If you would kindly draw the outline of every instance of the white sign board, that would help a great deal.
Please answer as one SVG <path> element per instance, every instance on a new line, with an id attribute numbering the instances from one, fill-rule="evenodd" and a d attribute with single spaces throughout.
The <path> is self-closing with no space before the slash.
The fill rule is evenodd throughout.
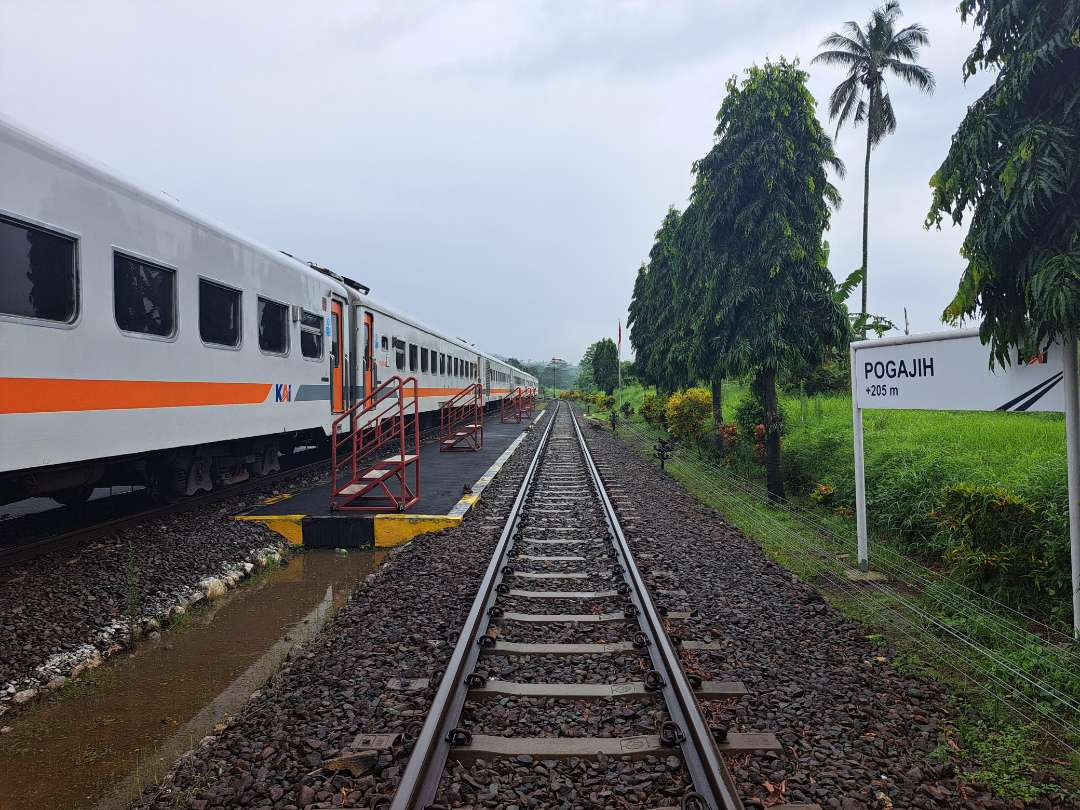
<path id="1" fill-rule="evenodd" d="M 1015 361 L 1007 367 L 997 364 L 992 371 L 989 367 L 990 348 L 982 343 L 976 329 L 853 343 L 853 391 L 858 409 L 893 409 L 1045 411 L 1063 412 L 1064 408 L 1063 349 L 1059 343 L 1051 345 L 1043 355 L 1026 362 Z"/>

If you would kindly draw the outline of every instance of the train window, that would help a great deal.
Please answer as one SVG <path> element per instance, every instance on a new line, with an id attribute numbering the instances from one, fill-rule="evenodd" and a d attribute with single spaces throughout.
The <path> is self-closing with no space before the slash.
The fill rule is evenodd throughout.
<path id="1" fill-rule="evenodd" d="M 205 343 L 227 347 L 237 347 L 240 342 L 241 292 L 237 290 L 200 278 L 199 283 L 199 323 L 200 337 Z"/>
<path id="2" fill-rule="evenodd" d="M 414 344 L 410 343 L 408 347 L 409 363 L 409 370 L 415 372 L 417 369 L 417 363 L 418 347 Z"/>
<path id="3" fill-rule="evenodd" d="M 123 331 L 169 338 L 175 333 L 176 274 L 173 269 L 157 266 L 120 253 L 114 253 L 114 311 L 117 324 Z"/>
<path id="4" fill-rule="evenodd" d="M 460 375 L 460 359 L 457 357 L 453 357 L 453 372 L 454 376 L 459 377 Z"/>
<path id="5" fill-rule="evenodd" d="M 405 365 L 406 345 L 404 341 L 394 336 L 392 343 L 395 354 L 395 364 L 397 370 L 405 370 Z"/>
<path id="6" fill-rule="evenodd" d="M 425 347 L 420 348 L 420 369 L 422 373 L 427 373 L 429 366 L 429 350 Z"/>
<path id="7" fill-rule="evenodd" d="M 288 350 L 288 307 L 282 304 L 259 297 L 258 302 L 258 325 L 260 349 L 265 352 L 285 355 Z"/>
<path id="8" fill-rule="evenodd" d="M 306 358 L 313 359 L 321 359 L 323 355 L 324 331 L 324 317 L 302 309 L 300 335 L 302 355 Z M 335 362 L 334 367 L 338 367 Z"/>
<path id="9" fill-rule="evenodd" d="M 388 340 L 387 336 L 383 335 L 381 338 L 381 349 L 384 351 L 388 351 L 389 347 Z"/>
<path id="10" fill-rule="evenodd" d="M 75 240 L 55 233 L 0 217 L 0 314 L 4 314 L 67 323 L 73 322 L 76 315 L 76 275 Z"/>
<path id="11" fill-rule="evenodd" d="M 439 353 L 439 374 L 445 376 L 446 372 L 446 355 L 443 353 Z"/>

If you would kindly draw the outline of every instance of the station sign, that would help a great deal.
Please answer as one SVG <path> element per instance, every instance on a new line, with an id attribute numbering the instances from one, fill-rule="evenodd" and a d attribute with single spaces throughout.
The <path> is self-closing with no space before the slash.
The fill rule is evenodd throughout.
<path id="1" fill-rule="evenodd" d="M 1057 342 L 1036 357 L 1023 359 L 1016 357 L 1010 365 L 989 367 L 990 349 L 980 341 L 977 330 L 966 329 L 925 336 L 913 336 L 853 343 L 853 390 L 856 407 L 863 409 L 906 409 L 1044 412 L 1064 411 L 1063 347 Z"/>

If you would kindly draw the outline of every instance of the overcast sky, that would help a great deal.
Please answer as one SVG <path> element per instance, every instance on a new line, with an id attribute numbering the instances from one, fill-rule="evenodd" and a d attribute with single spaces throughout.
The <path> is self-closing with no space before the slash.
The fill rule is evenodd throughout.
<path id="1" fill-rule="evenodd" d="M 768 57 L 801 58 L 824 120 L 826 95 L 842 77 L 840 69 L 808 65 L 822 37 L 848 19 L 865 21 L 871 2 L 789 3 L 683 2 L 542 2 L 417 0 L 349 3 L 0 0 L 0 113 L 261 242 L 325 265 L 371 286 L 374 295 L 500 355 L 577 360 L 588 343 L 610 334 L 625 316 L 634 277 L 668 205 L 685 206 L 692 162 L 709 150 L 726 78 Z M 937 74 L 938 90 L 930 99 L 894 80 L 890 87 L 900 127 L 873 153 L 871 174 L 870 308 L 901 322 L 907 306 L 913 332 L 942 328 L 938 319 L 959 278 L 961 230 L 926 231 L 921 227 L 929 202 L 928 178 L 941 162 L 966 107 L 989 83 L 985 76 L 963 85 L 960 67 L 976 36 L 948 3 L 907 1 L 904 20 L 926 24 L 932 39 L 922 61 Z M 833 274 L 842 278 L 860 264 L 863 130 L 841 132 L 837 149 L 850 170 L 839 186 L 845 201 L 828 234 Z"/>

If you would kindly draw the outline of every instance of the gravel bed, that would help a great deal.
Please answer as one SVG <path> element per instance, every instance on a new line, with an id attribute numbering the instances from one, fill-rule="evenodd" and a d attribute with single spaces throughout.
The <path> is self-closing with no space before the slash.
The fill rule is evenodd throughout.
<path id="1" fill-rule="evenodd" d="M 41 556 L 0 572 L 0 715 L 34 698 L 41 689 L 52 689 L 132 644 L 131 619 L 137 620 L 136 635 L 155 633 L 170 618 L 210 594 L 215 596 L 283 552 L 286 544 L 278 535 L 256 524 L 231 520 L 231 516 L 263 498 L 315 484 L 323 475 L 298 473 L 295 478 L 268 482 L 265 488 L 189 511 L 148 520 L 99 539 L 86 546 Z"/>
<path id="2" fill-rule="evenodd" d="M 552 598 L 537 599 L 510 595 L 499 598 L 498 606 L 508 612 L 533 613 L 562 613 L 566 614 L 587 613 L 600 613 L 621 612 L 627 603 L 626 598 L 617 596 L 591 599 L 585 601 L 572 599 Z M 611 590 L 610 584 L 606 584 L 601 590 Z M 534 586 L 527 590 L 541 590 Z M 557 590 L 545 586 L 543 590 Z"/>
<path id="3" fill-rule="evenodd" d="M 585 430 L 586 440 L 608 484 L 623 488 L 617 504 L 640 567 L 673 570 L 675 578 L 654 578 L 656 586 L 684 588 L 687 597 L 655 596 L 657 604 L 700 610 L 705 625 L 697 636 L 722 642 L 721 652 L 681 651 L 685 668 L 717 680 L 742 679 L 750 693 L 720 715 L 729 719 L 731 731 L 773 731 L 781 738 L 785 755 L 735 757 L 731 769 L 744 800 L 767 806 L 777 801 L 776 786 L 783 784 L 786 802 L 819 802 L 823 808 L 941 808 L 973 810 L 1014 808 L 1078 808 L 1080 804 L 1040 799 L 1025 805 L 996 799 L 983 787 L 960 784 L 953 764 L 930 758 L 950 720 L 947 694 L 939 684 L 896 671 L 889 657 L 867 640 L 865 631 L 826 604 L 810 586 L 765 556 L 761 549 L 631 448 L 604 431 Z"/>
<path id="4" fill-rule="evenodd" d="M 481 660 L 480 670 L 489 678 L 530 683 L 562 683 L 607 684 L 641 681 L 645 671 L 650 669 L 647 656 L 635 652 L 624 655 L 560 656 L 532 656 L 528 657 L 486 656 Z"/>
<path id="5" fill-rule="evenodd" d="M 531 737 L 620 737 L 659 733 L 660 725 L 670 718 L 659 700 L 605 700 L 601 701 L 524 697 L 515 696 L 492 700 L 467 702 L 463 718 L 473 733 L 500 736 Z"/>
<path id="6" fill-rule="evenodd" d="M 602 643 L 632 640 L 634 633 L 638 631 L 636 623 L 626 622 L 600 622 L 545 624 L 528 622 L 505 621 L 499 625 L 499 638 L 507 641 L 525 643 Z"/>
<path id="7" fill-rule="evenodd" d="M 516 808 L 549 807 L 585 808 L 654 808 L 660 806 L 676 806 L 687 790 L 686 774 L 680 759 L 674 756 L 663 759 L 650 757 L 634 762 L 604 757 L 593 759 L 572 759 L 562 762 L 524 756 L 513 760 L 478 761 L 471 770 L 459 765 L 447 769 L 440 786 L 440 800 L 445 806 Z"/>

